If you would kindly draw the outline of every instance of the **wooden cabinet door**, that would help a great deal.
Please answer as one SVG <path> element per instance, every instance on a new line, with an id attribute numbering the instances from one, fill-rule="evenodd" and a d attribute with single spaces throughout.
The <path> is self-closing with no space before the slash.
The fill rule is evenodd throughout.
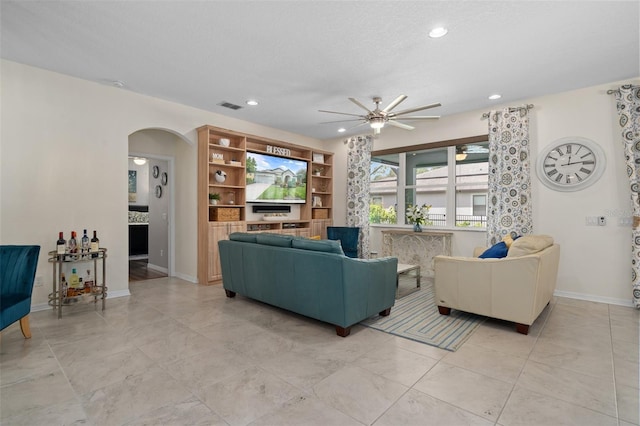
<path id="1" fill-rule="evenodd" d="M 332 219 L 316 219 L 312 221 L 311 236 L 321 235 L 321 239 L 327 239 L 327 227 L 332 225 Z"/>
<path id="2" fill-rule="evenodd" d="M 241 222 L 210 222 L 208 239 L 209 243 L 208 252 L 208 273 L 207 278 L 209 282 L 223 279 L 222 278 L 222 273 L 220 261 L 218 241 L 229 239 L 229 235 L 234 232 L 244 232 L 245 228 L 245 223 L 240 221 Z"/>

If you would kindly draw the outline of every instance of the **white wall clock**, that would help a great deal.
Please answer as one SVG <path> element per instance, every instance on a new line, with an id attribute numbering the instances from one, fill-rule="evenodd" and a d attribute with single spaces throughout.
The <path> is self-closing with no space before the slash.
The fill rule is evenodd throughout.
<path id="1" fill-rule="evenodd" d="M 565 137 L 552 142 L 542 149 L 537 160 L 537 171 L 538 177 L 542 183 L 553 190 L 564 191 L 575 191 L 584 189 L 597 181 L 602 175 L 606 166 L 606 158 L 604 152 L 600 146 L 590 139 L 579 137 Z"/>

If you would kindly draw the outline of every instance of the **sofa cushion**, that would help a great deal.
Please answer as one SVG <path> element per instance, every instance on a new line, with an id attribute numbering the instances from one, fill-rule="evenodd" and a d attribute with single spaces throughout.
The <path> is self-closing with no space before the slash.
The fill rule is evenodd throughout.
<path id="1" fill-rule="evenodd" d="M 320 240 L 300 239 L 296 239 L 292 241 L 292 247 L 295 248 L 307 250 L 324 252 L 333 253 L 337 254 L 344 255 L 344 253 L 339 240 Z"/>
<path id="2" fill-rule="evenodd" d="M 503 240 L 484 251 L 479 257 L 483 259 L 490 258 L 503 258 L 507 256 L 508 250 L 506 243 Z"/>
<path id="3" fill-rule="evenodd" d="M 528 236 L 523 236 L 514 241 L 509 249 L 507 256 L 512 257 L 524 256 L 530 254 L 536 253 L 554 244 L 554 241 L 552 237 L 547 235 L 526 235 Z"/>
<path id="4" fill-rule="evenodd" d="M 247 242 L 252 243 L 256 243 L 256 234 L 247 233 L 241 232 L 234 232 L 229 235 L 229 239 L 233 241 Z"/>
<path id="5" fill-rule="evenodd" d="M 292 243 L 293 237 L 289 235 L 285 235 L 266 233 L 260 233 L 256 235 L 256 242 L 259 244 L 275 246 L 284 247 L 292 247 Z"/>

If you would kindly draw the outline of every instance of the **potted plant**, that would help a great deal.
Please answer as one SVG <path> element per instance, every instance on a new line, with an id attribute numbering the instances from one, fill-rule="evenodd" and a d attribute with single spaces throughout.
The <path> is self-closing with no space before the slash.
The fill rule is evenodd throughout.
<path id="1" fill-rule="evenodd" d="M 217 205 L 217 204 L 220 199 L 220 194 L 218 193 L 210 193 L 209 196 L 210 205 Z"/>
<path id="2" fill-rule="evenodd" d="M 314 170 L 314 175 L 317 176 L 321 176 L 321 175 L 324 170 L 324 168 L 322 167 L 315 167 Z"/>

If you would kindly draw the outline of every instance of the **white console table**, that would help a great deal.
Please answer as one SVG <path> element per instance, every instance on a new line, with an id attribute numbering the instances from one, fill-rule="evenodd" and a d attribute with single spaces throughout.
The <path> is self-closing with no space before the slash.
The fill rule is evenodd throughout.
<path id="1" fill-rule="evenodd" d="M 416 265 L 420 265 L 420 270 L 423 277 L 434 277 L 434 257 L 438 255 L 451 255 L 451 244 L 453 232 L 416 232 L 409 230 L 384 230 L 382 233 L 382 240 L 383 256 L 392 256 L 398 258 L 398 263 Z"/>

